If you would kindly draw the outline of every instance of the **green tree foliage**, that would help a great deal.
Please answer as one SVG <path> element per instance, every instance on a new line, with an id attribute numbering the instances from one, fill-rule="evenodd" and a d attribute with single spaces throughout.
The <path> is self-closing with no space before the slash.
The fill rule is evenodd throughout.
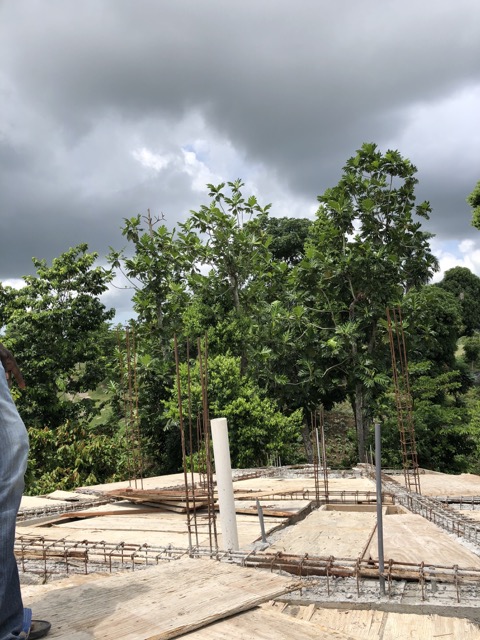
<path id="1" fill-rule="evenodd" d="M 290 218 L 286 217 L 280 218 L 268 217 L 266 216 L 261 218 L 261 225 L 263 229 L 271 238 L 269 246 L 273 259 L 280 262 L 284 262 L 290 266 L 297 265 L 304 256 L 305 250 L 305 246 L 312 223 L 311 219 L 303 218 Z"/>
<path id="2" fill-rule="evenodd" d="M 464 355 L 465 360 L 470 367 L 473 372 L 475 366 L 478 366 L 480 357 L 480 334 L 476 333 L 474 335 L 467 337 L 463 340 L 462 344 Z"/>
<path id="3" fill-rule="evenodd" d="M 134 303 L 138 316 L 139 377 L 142 433 L 147 443 L 147 456 L 153 460 L 155 450 L 162 469 L 178 468 L 179 459 L 174 454 L 177 444 L 174 434 L 166 428 L 166 419 L 161 407 L 174 383 L 172 340 L 175 332 L 184 356 L 187 338 L 194 346 L 198 337 L 208 333 L 209 355 L 228 354 L 241 358 L 243 374 L 248 371 L 254 380 L 259 341 L 255 331 L 271 288 L 272 260 L 268 247 L 270 239 L 261 224 L 268 214 L 269 206 L 261 207 L 254 196 L 246 197 L 242 194 L 243 182 L 237 181 L 208 186 L 210 203 L 191 212 L 185 223 L 179 225 L 179 231 L 167 229 L 166 225 L 139 216 L 126 221 L 123 232 L 134 248 L 133 257 L 127 257 L 125 252 L 111 252 L 113 266 L 120 267 L 135 286 Z M 141 363 L 148 358 L 148 367 Z"/>
<path id="4" fill-rule="evenodd" d="M 98 411 L 95 402 L 88 397 L 88 392 L 94 390 L 104 378 L 109 343 L 107 323 L 115 313 L 107 310 L 98 297 L 105 291 L 112 276 L 108 270 L 94 265 L 97 255 L 87 252 L 87 245 L 82 244 L 57 257 L 49 267 L 45 261 L 33 259 L 37 275 L 24 277 L 25 286 L 18 290 L 4 290 L 3 318 L 6 328 L 4 340 L 21 364 L 27 387 L 18 399 L 19 409 L 29 427 L 55 429 L 65 424 L 67 420 L 88 419 Z"/>
<path id="5" fill-rule="evenodd" d="M 461 383 L 459 371 L 449 371 L 435 375 L 430 371 L 429 363 L 411 364 L 410 371 L 410 379 L 414 410 L 414 422 L 418 460 L 421 467 L 439 471 L 458 473 L 468 471 L 469 463 L 475 451 L 475 439 L 471 431 L 467 426 L 469 421 L 469 413 L 467 408 L 460 400 Z M 392 390 L 382 398 L 382 406 L 377 409 L 382 421 L 383 433 L 382 456 L 384 464 L 401 469 L 402 461 L 394 394 Z"/>
<path id="6" fill-rule="evenodd" d="M 123 431 L 119 430 L 112 434 L 108 433 L 100 426 L 95 427 L 83 421 L 67 421 L 54 430 L 47 427 L 29 427 L 30 446 L 29 463 L 26 478 L 27 492 L 31 495 L 48 493 L 58 489 L 71 490 L 77 487 L 122 480 L 128 473 L 128 441 L 125 437 Z"/>
<path id="7" fill-rule="evenodd" d="M 461 307 L 463 327 L 461 331 L 462 335 L 472 336 L 473 332 L 480 329 L 480 278 L 471 272 L 468 268 L 457 266 L 445 272 L 443 279 L 438 285 L 440 287 L 454 295 L 459 301 Z"/>
<path id="8" fill-rule="evenodd" d="M 301 454 L 299 445 L 301 441 L 300 433 L 302 419 L 301 412 L 294 412 L 288 417 L 282 414 L 272 400 L 264 396 L 254 382 L 241 373 L 239 357 L 218 355 L 209 360 L 208 394 L 210 417 L 226 417 L 228 421 L 232 466 L 239 468 L 265 465 L 273 459 L 279 457 L 285 464 L 297 462 Z M 201 392 L 197 363 L 191 367 L 191 402 L 193 416 L 201 413 Z M 167 404 L 167 412 L 171 419 L 170 429 L 178 430 L 178 420 L 177 393 L 175 387 Z M 188 387 L 188 379 L 187 364 L 181 365 L 181 385 L 184 392 Z M 188 407 L 188 398 L 184 396 L 184 407 Z"/>
<path id="9" fill-rule="evenodd" d="M 478 181 L 473 191 L 468 195 L 467 200 L 468 204 L 472 207 L 472 225 L 478 229 L 480 229 L 480 181 Z"/>
<path id="10" fill-rule="evenodd" d="M 413 414 L 418 456 L 420 466 L 431 469 L 458 472 L 467 470 L 468 459 L 474 450 L 474 441 L 464 428 L 468 421 L 468 411 L 463 400 L 463 395 L 471 383 L 455 356 L 461 325 L 461 310 L 459 302 L 452 294 L 436 286 L 428 285 L 409 291 L 404 298 L 402 305 L 403 325 L 407 352 L 410 387 L 412 392 Z M 388 466 L 402 467 L 400 440 L 394 390 L 391 384 L 383 395 L 377 398 L 374 405 L 376 415 L 382 420 L 384 438 L 383 455 Z"/>
<path id="11" fill-rule="evenodd" d="M 227 184 L 207 185 L 211 202 L 192 212 L 182 228 L 184 232 L 196 234 L 201 240 L 201 249 L 194 259 L 202 263 L 204 275 L 197 276 L 190 284 L 194 297 L 190 312 L 185 318 L 185 331 L 192 337 L 202 330 L 209 330 L 211 347 L 218 353 L 227 352 L 241 356 L 242 372 L 246 371 L 251 345 L 256 343 L 252 330 L 252 320 L 258 312 L 269 291 L 269 278 L 272 274 L 272 258 L 269 248 L 270 238 L 261 224 L 267 218 L 270 205 L 260 206 L 255 196 L 244 197 L 242 190 L 244 184 L 240 179 Z"/>
<path id="12" fill-rule="evenodd" d="M 431 362 L 430 366 L 434 375 L 441 372 L 454 369 L 456 365 L 456 356 L 457 342 L 461 332 L 462 324 L 462 316 L 460 302 L 453 294 L 434 285 L 427 285 L 420 288 L 409 291 L 402 300 L 403 326 L 407 341 L 408 358 L 410 362 Z"/>
<path id="13" fill-rule="evenodd" d="M 371 421 L 370 405 L 375 392 L 385 385 L 383 358 L 379 361 L 378 332 L 386 307 L 399 300 L 410 288 L 424 284 L 438 266 L 429 248 L 429 234 L 423 231 L 415 216 L 427 219 L 430 209 L 428 202 L 415 205 L 416 168 L 396 151 L 379 152 L 374 144 L 364 144 L 357 154 L 346 162 L 340 183 L 319 196 L 320 205 L 306 248 L 306 257 L 297 267 L 297 294 L 306 311 L 305 321 L 321 329 L 324 341 L 337 361 L 330 369 L 337 377 L 341 376 L 355 412 L 359 459 L 364 460 L 366 439 Z"/>

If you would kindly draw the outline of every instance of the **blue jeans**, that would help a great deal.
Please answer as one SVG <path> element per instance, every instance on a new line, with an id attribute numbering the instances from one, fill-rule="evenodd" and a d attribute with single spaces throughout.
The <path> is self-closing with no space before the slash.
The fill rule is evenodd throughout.
<path id="1" fill-rule="evenodd" d="M 3 367 L 0 361 L 0 640 L 10 640 L 25 637 L 24 624 L 24 612 L 20 589 L 18 570 L 14 552 L 14 547 L 16 518 L 24 488 L 24 479 L 28 455 L 28 437 L 26 429 L 11 398 Z"/>

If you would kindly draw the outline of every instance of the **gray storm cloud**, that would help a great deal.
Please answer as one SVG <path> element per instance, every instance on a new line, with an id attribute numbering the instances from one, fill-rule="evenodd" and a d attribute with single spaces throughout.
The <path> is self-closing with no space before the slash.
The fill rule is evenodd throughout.
<path id="1" fill-rule="evenodd" d="M 250 177 L 262 201 L 293 202 L 292 213 L 298 215 L 315 203 L 316 195 L 337 181 L 344 161 L 366 140 L 396 148 L 411 158 L 420 170 L 419 196 L 431 200 L 434 209 L 430 229 L 441 237 L 464 239 L 473 235 L 465 197 L 480 177 L 478 118 L 480 103 L 480 6 L 470 0 L 425 2 L 364 0 L 288 2 L 284 0 L 207 1 L 97 0 L 4 0 L 0 5 L 0 223 L 0 278 L 17 277 L 29 271 L 31 255 L 49 259 L 82 240 L 104 255 L 109 245 L 122 246 L 119 229 L 123 218 L 151 208 L 164 211 L 171 225 L 206 199 L 198 189 L 198 179 L 209 174 L 223 178 Z M 183 162 L 186 150 L 200 140 L 206 150 L 199 154 L 199 175 Z M 439 117 L 439 105 L 460 94 L 467 97 L 447 119 Z M 166 159 L 149 165 L 139 161 L 141 148 Z M 423 113 L 422 130 L 411 132 L 418 109 Z"/>

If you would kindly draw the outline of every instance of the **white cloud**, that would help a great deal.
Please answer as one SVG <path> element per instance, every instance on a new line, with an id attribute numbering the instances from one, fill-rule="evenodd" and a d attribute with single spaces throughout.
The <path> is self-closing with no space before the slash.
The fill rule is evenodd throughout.
<path id="1" fill-rule="evenodd" d="M 136 160 L 143 166 L 147 168 L 152 169 L 157 172 L 161 171 L 168 166 L 171 160 L 170 156 L 163 156 L 159 153 L 155 153 L 144 147 L 133 151 L 132 154 L 135 160 Z"/>
<path id="2" fill-rule="evenodd" d="M 480 277 L 480 248 L 477 247 L 477 242 L 470 239 L 465 239 L 457 243 L 447 242 L 443 242 L 433 238 L 431 245 L 432 251 L 439 261 L 440 269 L 434 276 L 432 282 L 438 282 L 442 280 L 445 272 L 448 270 L 458 266 L 468 268 L 471 272 Z"/>
<path id="3" fill-rule="evenodd" d="M 1 282 L 1 284 L 5 287 L 11 287 L 17 290 L 21 289 L 26 286 L 26 284 L 24 280 L 20 278 L 9 278 L 11 279 L 6 279 Z"/>

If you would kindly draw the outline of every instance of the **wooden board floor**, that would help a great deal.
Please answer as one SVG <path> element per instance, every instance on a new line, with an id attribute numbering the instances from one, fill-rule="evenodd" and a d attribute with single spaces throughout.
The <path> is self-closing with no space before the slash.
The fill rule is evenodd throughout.
<path id="1" fill-rule="evenodd" d="M 322 626 L 298 619 L 273 611 L 268 611 L 257 608 L 190 633 L 183 637 L 187 640 L 315 640 L 356 640 L 356 636 L 349 636 L 334 629 L 328 629 Z"/>
<path id="2" fill-rule="evenodd" d="M 449 640 L 480 640 L 480 628 L 466 619 L 433 615 L 401 614 L 368 610 L 321 609 L 313 606 L 297 607 L 296 616 L 281 612 L 282 604 L 275 607 L 264 605 L 263 606 L 215 623 L 186 635 L 187 640 L 272 640 L 297 640 L 430 640 L 434 638 Z"/>
<path id="3" fill-rule="evenodd" d="M 253 607 L 262 602 L 286 592 L 294 587 L 292 579 L 266 572 L 208 560 L 185 559 L 158 566 L 147 570 L 84 581 L 79 584 L 41 591 L 41 587 L 24 600 L 26 605 L 33 608 L 35 618 L 51 620 L 52 625 L 49 640 L 119 640 L 160 640 L 177 637 L 211 622 Z"/>
<path id="4" fill-rule="evenodd" d="M 480 496 L 480 476 L 472 474 L 466 474 L 454 475 L 435 472 L 436 473 L 426 473 L 420 475 L 420 486 L 422 495 L 429 496 Z M 398 475 L 393 478 L 401 484 L 405 485 L 404 475 Z"/>
<path id="5" fill-rule="evenodd" d="M 418 563 L 423 561 L 427 564 L 446 566 L 452 566 L 456 564 L 464 568 L 480 568 L 480 558 L 475 554 L 464 547 L 441 529 L 418 514 L 407 514 L 389 515 L 383 518 L 384 532 L 384 555 L 385 561 L 392 559 L 396 561 Z M 378 558 L 377 538 L 375 534 L 367 553 L 374 559 Z"/>
<path id="6" fill-rule="evenodd" d="M 325 557 L 332 556 L 339 558 L 356 558 L 362 553 L 375 526 L 376 520 L 376 514 L 371 512 L 351 512 L 323 510 L 315 510 L 302 521 L 291 527 L 286 528 L 279 536 L 276 542 L 268 548 L 269 552 L 281 551 L 291 554 L 302 555 L 306 554 Z"/>
<path id="7" fill-rule="evenodd" d="M 153 514 L 104 516 L 79 520 L 62 524 L 57 519 L 53 526 L 22 526 L 20 522 L 17 528 L 17 535 L 38 535 L 56 539 L 100 541 L 104 540 L 110 543 L 126 542 L 139 545 L 144 544 L 155 546 L 171 546 L 188 548 L 188 531 L 184 514 L 177 514 L 158 512 Z M 237 514 L 237 523 L 239 544 L 241 548 L 247 547 L 262 536 L 258 516 Z M 199 546 L 209 546 L 208 525 L 204 516 L 200 516 L 197 523 Z M 287 521 L 287 518 L 265 517 L 265 527 L 267 533 Z M 221 520 L 217 519 L 217 527 L 219 548 L 222 548 Z M 196 544 L 195 537 L 192 533 L 193 544 Z"/>
<path id="8" fill-rule="evenodd" d="M 296 478 L 292 479 L 286 478 L 253 478 L 235 481 L 234 486 L 234 491 L 256 491 L 265 493 L 269 491 L 278 493 L 292 491 L 301 491 L 304 489 L 315 490 L 315 482 L 313 477 Z M 375 486 L 374 482 L 367 478 L 359 477 L 357 478 L 329 478 L 328 485 L 330 491 L 370 491 L 375 492 Z M 320 486 L 323 487 L 322 481 Z"/>

